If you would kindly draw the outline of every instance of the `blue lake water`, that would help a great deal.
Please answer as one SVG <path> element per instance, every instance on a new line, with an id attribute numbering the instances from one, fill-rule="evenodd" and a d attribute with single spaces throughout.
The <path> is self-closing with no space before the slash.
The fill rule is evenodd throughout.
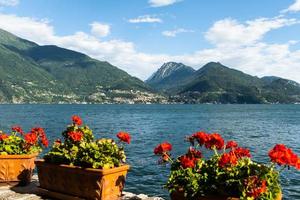
<path id="1" fill-rule="evenodd" d="M 154 196 L 160 196 L 168 199 L 168 192 L 162 188 L 168 176 L 168 168 L 157 165 L 157 157 L 153 156 L 153 149 L 159 142 L 168 141 L 173 144 L 174 149 L 173 154 L 178 155 L 185 152 L 188 144 L 183 141 L 184 137 L 197 131 L 202 130 L 221 133 L 225 139 L 234 139 L 242 146 L 250 148 L 255 161 L 264 162 L 268 161 L 267 151 L 276 143 L 283 143 L 292 148 L 300 156 L 300 105 L 0 105 L 0 130 L 9 130 L 11 125 L 20 124 L 26 129 L 38 125 L 44 127 L 51 141 L 61 136 L 61 132 L 70 121 L 71 114 L 79 114 L 83 119 L 94 131 L 97 137 L 114 137 L 117 132 L 121 130 L 131 133 L 132 137 L 132 143 L 126 147 L 128 162 L 133 166 L 127 177 L 125 190 L 137 193 L 144 193 Z M 300 199 L 300 172 L 292 169 L 282 172 L 281 180 L 285 199 Z"/>

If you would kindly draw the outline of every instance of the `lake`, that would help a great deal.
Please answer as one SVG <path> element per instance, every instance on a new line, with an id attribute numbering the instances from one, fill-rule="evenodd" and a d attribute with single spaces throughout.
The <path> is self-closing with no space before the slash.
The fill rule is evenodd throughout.
<path id="1" fill-rule="evenodd" d="M 45 128 L 51 142 L 56 138 L 61 136 L 61 132 L 70 121 L 71 115 L 76 114 L 80 115 L 86 124 L 92 128 L 97 137 L 114 137 L 117 132 L 123 130 L 132 134 L 132 143 L 126 146 L 128 161 L 132 166 L 127 178 L 125 190 L 136 193 L 144 193 L 153 196 L 160 196 L 168 199 L 168 192 L 162 187 L 168 176 L 167 167 L 157 165 L 157 157 L 153 155 L 153 149 L 159 142 L 168 141 L 173 144 L 173 155 L 185 153 L 188 146 L 184 141 L 185 136 L 200 130 L 211 132 L 219 132 L 226 139 L 236 140 L 240 145 L 250 149 L 254 159 L 260 162 L 265 162 L 269 160 L 267 154 L 269 149 L 273 147 L 275 143 L 283 143 L 292 148 L 300 156 L 300 105 L 0 105 L 0 130 L 8 131 L 11 125 L 20 124 L 27 130 L 33 126 L 39 125 Z M 282 172 L 281 180 L 285 199 L 300 199 L 300 172 L 292 169 Z"/>

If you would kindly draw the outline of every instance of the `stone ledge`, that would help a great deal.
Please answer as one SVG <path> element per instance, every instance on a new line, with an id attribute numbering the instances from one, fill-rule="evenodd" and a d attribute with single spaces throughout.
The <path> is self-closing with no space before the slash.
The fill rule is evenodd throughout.
<path id="1" fill-rule="evenodd" d="M 38 187 L 38 180 L 37 176 L 33 176 L 32 181 L 32 183 L 27 186 L 23 187 L 15 187 L 11 188 L 7 186 L 4 186 L 0 187 L 0 200 L 52 200 L 48 198 L 42 198 L 44 197 L 37 195 L 39 194 Z M 157 197 L 150 197 L 144 194 L 135 194 L 128 192 L 123 192 L 123 196 L 122 196 L 121 200 L 164 200 L 163 198 Z"/>

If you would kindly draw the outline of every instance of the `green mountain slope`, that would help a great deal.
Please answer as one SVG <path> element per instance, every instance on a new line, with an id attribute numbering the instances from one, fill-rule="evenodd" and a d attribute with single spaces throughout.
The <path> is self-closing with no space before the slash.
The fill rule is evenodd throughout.
<path id="1" fill-rule="evenodd" d="M 8 49 L 4 46 L 0 44 L 0 102 L 21 102 L 25 103 L 32 102 L 53 102 L 58 101 L 62 98 L 56 95 L 64 91 L 68 91 L 62 83 L 57 82 L 55 78 L 49 74 L 44 72 L 39 66 L 15 52 Z"/>
<path id="2" fill-rule="evenodd" d="M 135 90 L 148 91 L 151 89 L 140 80 L 131 76 L 125 72 L 112 65 L 107 62 L 102 62 L 91 58 L 85 55 L 80 53 L 55 46 L 38 46 L 28 50 L 26 53 L 30 57 L 41 67 L 51 74 L 58 80 L 62 82 L 69 87 L 73 89 L 76 94 L 87 95 L 94 92 L 99 88 L 110 89 Z"/>
<path id="3" fill-rule="evenodd" d="M 280 78 L 260 78 L 246 74 L 240 71 L 229 68 L 220 63 L 210 62 L 205 65 L 201 68 L 188 76 L 185 77 L 184 82 L 180 79 L 167 80 L 172 83 L 172 85 L 168 84 L 165 86 L 160 86 L 161 88 L 165 87 L 169 87 L 168 90 L 171 91 L 171 101 L 176 101 L 188 103 L 291 103 L 300 102 L 300 85 L 296 82 Z M 164 79 L 159 81 L 163 83 Z"/>
<path id="4" fill-rule="evenodd" d="M 61 102 L 70 103 L 86 102 L 97 103 L 104 103 L 149 102 L 156 101 L 163 98 L 162 96 L 157 96 L 153 93 L 151 88 L 142 81 L 130 75 L 107 62 L 102 62 L 91 58 L 81 53 L 51 45 L 45 46 L 40 46 L 32 42 L 19 38 L 12 34 L 0 29 L 0 102 L 13 103 L 57 103 Z"/>
<path id="5" fill-rule="evenodd" d="M 300 102 L 300 84 L 294 81 L 277 77 L 272 77 L 272 79 L 269 77 L 263 77 L 262 79 L 264 82 L 263 90 L 265 98 L 269 100 L 267 101 L 274 102 Z"/>
<path id="6" fill-rule="evenodd" d="M 14 35 L 2 29 L 0 29 L 0 41 L 1 45 L 2 45 L 8 48 L 8 49 L 15 50 L 26 50 L 33 47 L 37 46 L 37 44 L 33 42 L 25 40 L 21 38 L 17 37 Z"/>

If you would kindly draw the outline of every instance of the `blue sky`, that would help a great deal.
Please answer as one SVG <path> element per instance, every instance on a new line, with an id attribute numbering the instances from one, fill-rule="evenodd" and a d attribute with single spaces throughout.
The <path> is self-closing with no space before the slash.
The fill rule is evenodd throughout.
<path id="1" fill-rule="evenodd" d="M 230 67 L 238 69 L 257 76 L 276 75 L 300 81 L 300 47 L 298 43 L 300 30 L 300 0 L 223 0 L 124 0 L 18 0 L 0 0 L 0 27 L 19 36 L 36 42 L 42 45 L 52 44 L 83 52 L 99 60 L 106 60 L 131 74 L 140 78 L 145 79 L 165 62 L 172 61 L 182 62 L 197 69 L 207 62 L 212 61 L 219 61 Z"/>

